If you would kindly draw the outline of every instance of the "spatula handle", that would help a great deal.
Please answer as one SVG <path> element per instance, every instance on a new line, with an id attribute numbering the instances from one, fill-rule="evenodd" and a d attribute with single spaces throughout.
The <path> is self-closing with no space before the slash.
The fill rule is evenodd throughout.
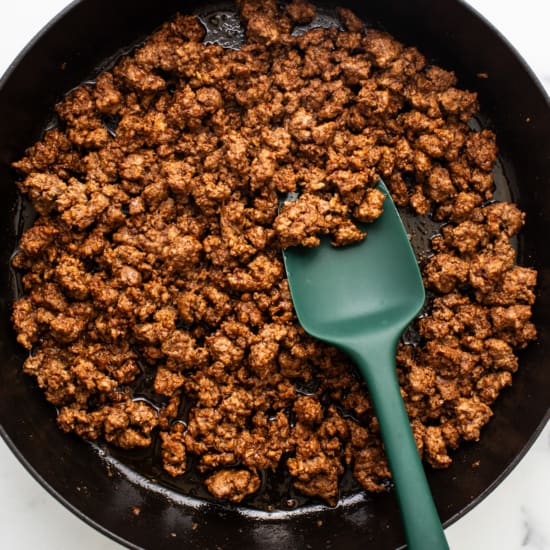
<path id="1" fill-rule="evenodd" d="M 374 346 L 362 345 L 351 354 L 366 380 L 378 420 L 389 465 L 395 485 L 409 550 L 445 550 L 449 549 L 417 449 L 398 383 L 395 366 L 395 358 L 396 342 L 390 342 L 386 345 L 378 340 Z"/>

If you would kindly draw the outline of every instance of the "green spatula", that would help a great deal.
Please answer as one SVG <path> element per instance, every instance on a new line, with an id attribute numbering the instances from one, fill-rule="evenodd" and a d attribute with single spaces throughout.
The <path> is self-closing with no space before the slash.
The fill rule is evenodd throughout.
<path id="1" fill-rule="evenodd" d="M 368 227 L 366 239 L 362 243 L 344 248 L 334 248 L 325 240 L 319 247 L 310 249 L 292 248 L 283 252 L 290 287 L 297 316 L 304 329 L 314 337 L 339 347 L 351 356 L 366 381 L 379 423 L 386 453 L 396 490 L 408 544 L 411 550 L 442 550 L 448 547 L 417 450 L 397 381 L 395 359 L 397 342 L 404 330 L 421 309 L 426 298 L 420 272 L 403 224 L 384 184 L 380 181 L 378 188 L 387 195 L 382 216 Z"/>

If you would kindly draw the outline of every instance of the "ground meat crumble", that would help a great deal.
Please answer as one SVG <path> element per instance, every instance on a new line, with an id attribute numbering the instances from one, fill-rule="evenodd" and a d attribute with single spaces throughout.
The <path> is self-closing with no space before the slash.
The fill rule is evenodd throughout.
<path id="1" fill-rule="evenodd" d="M 344 30 L 316 28 L 298 36 L 290 35 L 293 25 L 311 22 L 316 10 L 305 0 L 295 0 L 282 7 L 273 0 L 239 0 L 238 5 L 248 39 L 239 51 L 201 43 L 205 31 L 196 17 L 177 15 L 111 70 L 71 92 L 57 107 L 58 123 L 14 165 L 22 176 L 19 186 L 39 214 L 35 224 L 22 237 L 13 265 L 22 272 L 24 295 L 14 304 L 13 319 L 19 344 L 32 352 L 23 366 L 59 410 L 58 425 L 87 439 L 101 438 L 124 449 L 150 446 L 158 433 L 164 470 L 174 477 L 185 473 L 189 456 L 196 457 L 208 490 L 216 497 L 238 503 L 261 488 L 261 472 L 285 464 L 297 490 L 335 505 L 340 477 L 347 466 L 366 491 L 383 491 L 390 475 L 367 391 L 344 354 L 305 335 L 295 317 L 281 259 L 281 246 L 316 246 L 324 235 L 339 247 L 365 238 L 352 219 L 371 223 L 383 212 L 383 195 L 373 187 L 381 176 L 386 182 L 397 204 L 444 223 L 423 270 L 425 285 L 434 295 L 432 311 L 417 322 L 421 343 L 398 347 L 398 374 L 419 450 L 431 467 L 440 468 L 450 465 L 449 450 L 478 437 L 492 414 L 491 405 L 519 367 L 516 352 L 537 336 L 530 318 L 537 272 L 517 265 L 510 240 L 522 227 L 525 215 L 513 204 L 492 202 L 496 139 L 490 130 L 473 131 L 467 124 L 478 108 L 476 94 L 458 89 L 455 74 L 429 64 L 420 52 L 364 25 L 349 9 L 338 10 Z M 155 402 L 140 397 L 137 385 L 147 375 Z M 300 197 L 278 209 L 280 195 L 299 191 Z M 308 385 L 317 389 L 306 395 L 296 389 Z"/>

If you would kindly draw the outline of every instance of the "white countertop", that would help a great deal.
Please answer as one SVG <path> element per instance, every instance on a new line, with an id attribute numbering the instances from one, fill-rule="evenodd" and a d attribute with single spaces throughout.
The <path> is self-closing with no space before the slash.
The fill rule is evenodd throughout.
<path id="1" fill-rule="evenodd" d="M 473 510 L 446 530 L 451 550 L 550 550 L 550 424 L 548 424 L 522 461 L 498 488 Z M 43 550 L 113 550 L 123 548 L 97 532 L 69 512 L 43 489 L 18 462 L 0 439 L 0 548 L 12 550 L 38 549 Z M 550 41 L 549 36 L 550 0 L 467 0 L 507 37 L 531 66 L 550 93 Z M 68 4 L 68 0 L 3 0 L 0 9 L 0 74 L 2 74 L 17 54 L 48 20 Z"/>

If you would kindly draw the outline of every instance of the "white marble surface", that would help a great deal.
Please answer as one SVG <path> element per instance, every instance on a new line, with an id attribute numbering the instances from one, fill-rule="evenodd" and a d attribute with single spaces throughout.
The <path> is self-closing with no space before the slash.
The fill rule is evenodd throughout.
<path id="1" fill-rule="evenodd" d="M 487 498 L 473 510 L 446 530 L 451 550 L 550 550 L 550 424 L 548 424 L 528 453 L 507 479 Z M 98 533 L 74 516 L 50 496 L 23 468 L 14 457 L 4 443 L 0 440 L 0 548 L 12 550 L 38 549 L 43 550 L 114 550 L 122 547 Z M 472 5 L 498 28 L 506 36 L 529 63 L 545 86 L 550 92 L 550 44 L 548 24 L 550 20 L 550 0 L 467 0 Z M 4 72 L 16 55 L 50 18 L 70 3 L 66 0 L 0 0 L 0 73 Z"/>

